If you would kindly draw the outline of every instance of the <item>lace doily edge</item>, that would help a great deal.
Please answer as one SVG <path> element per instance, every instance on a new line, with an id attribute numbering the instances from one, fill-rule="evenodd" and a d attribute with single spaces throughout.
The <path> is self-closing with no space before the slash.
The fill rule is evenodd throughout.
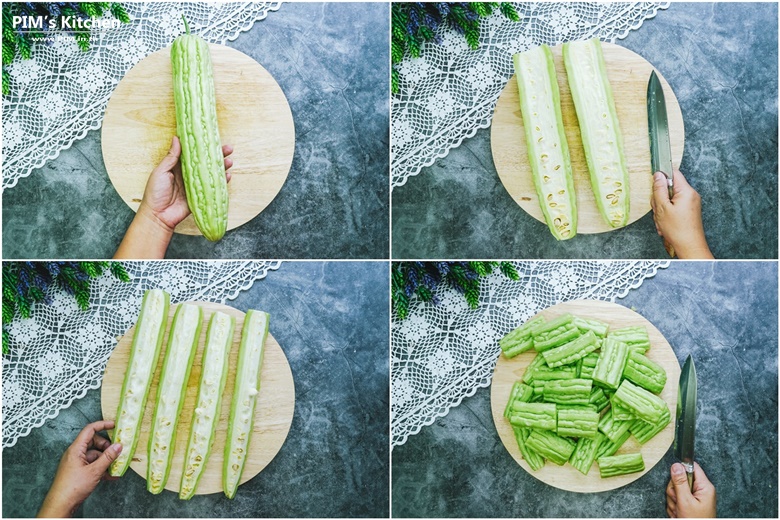
<path id="1" fill-rule="evenodd" d="M 469 389 L 450 404 L 449 404 L 445 410 L 425 419 L 422 424 L 416 425 L 396 442 L 391 431 L 391 451 L 396 446 L 404 445 L 410 437 L 419 433 L 423 428 L 432 424 L 438 419 L 447 415 L 453 407 L 459 406 L 465 398 L 473 396 L 478 389 L 491 386 L 492 378 L 488 377 L 489 378 L 478 381 L 476 385 Z M 609 298 L 610 303 L 614 303 L 616 299 L 621 299 L 625 297 L 630 290 L 640 287 L 647 279 L 655 277 L 659 269 L 666 269 L 672 262 L 666 259 L 665 261 L 660 261 L 653 265 L 648 275 L 638 281 L 632 283 L 622 290 Z"/>
<path id="2" fill-rule="evenodd" d="M 422 169 L 431 166 L 438 160 L 447 156 L 452 149 L 460 147 L 464 140 L 468 139 L 474 136 L 478 130 L 489 128 L 492 123 L 492 110 L 491 114 L 485 119 L 480 120 L 475 127 L 470 130 L 445 149 L 424 160 L 422 164 L 414 167 L 410 173 L 404 176 L 400 182 L 393 183 L 391 174 L 391 192 L 397 187 L 405 185 L 409 178 L 419 175 Z M 665 10 L 669 8 L 672 2 L 661 2 L 657 7 L 655 7 L 649 15 L 621 31 L 614 39 L 624 39 L 631 31 L 639 29 L 645 21 L 655 18 L 659 10 Z M 392 164 L 391 169 L 404 166 L 402 164 Z"/>
<path id="3" fill-rule="evenodd" d="M 84 139 L 89 132 L 98 129 L 102 127 L 103 118 L 102 117 L 90 124 L 83 130 L 79 132 L 64 146 L 58 149 L 48 151 L 24 172 L 9 178 L 3 178 L 1 193 L 16 186 L 20 179 L 29 177 L 33 171 L 42 167 L 47 163 L 57 159 L 62 151 L 69 149 L 78 141 Z M 251 29 L 256 23 L 265 19 L 269 12 L 274 12 L 279 10 L 283 2 L 276 2 L 266 10 L 249 21 L 243 26 L 238 29 L 232 36 L 227 36 L 219 42 L 223 45 L 228 41 L 234 41 L 243 33 Z M 106 106 L 111 95 L 110 93 L 108 96 L 99 102 L 100 106 Z M 4 170 L 7 166 L 3 165 Z"/>
<path id="4" fill-rule="evenodd" d="M 2 449 L 11 448 L 17 443 L 19 439 L 28 436 L 33 430 L 42 426 L 48 421 L 57 417 L 61 411 L 70 408 L 76 400 L 82 399 L 89 390 L 100 388 L 102 384 L 102 378 L 89 384 L 66 401 L 65 405 L 38 419 L 34 424 L 24 427 L 21 433 L 8 442 L 3 437 L 3 442 Z M 277 260 L 274 264 L 270 264 L 265 270 L 252 279 L 245 282 L 244 285 L 227 294 L 225 297 L 220 299 L 219 302 L 224 304 L 227 300 L 234 300 L 242 292 L 252 287 L 256 281 L 265 277 L 270 270 L 277 271 L 283 262 Z M 103 372 L 108 360 L 109 356 L 99 362 L 98 368 Z"/>

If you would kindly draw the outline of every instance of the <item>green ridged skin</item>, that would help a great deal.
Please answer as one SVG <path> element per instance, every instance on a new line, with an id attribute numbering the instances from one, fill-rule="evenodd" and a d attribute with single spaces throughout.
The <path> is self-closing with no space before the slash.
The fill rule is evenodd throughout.
<path id="1" fill-rule="evenodd" d="M 123 450 L 109 468 L 109 475 L 116 477 L 122 476 L 128 468 L 136 449 L 142 420 L 153 375 L 159 359 L 159 355 L 167 324 L 170 299 L 169 294 L 159 289 L 146 291 L 143 299 L 132 342 L 128 367 L 125 374 L 112 437 L 114 443 L 122 444 Z"/>
<path id="2" fill-rule="evenodd" d="M 592 379 L 599 385 L 614 390 L 620 385 L 621 379 L 628 355 L 629 350 L 626 344 L 616 340 L 610 336 L 605 339 L 602 345 L 598 361 L 592 375 Z"/>
<path id="3" fill-rule="evenodd" d="M 620 386 L 611 399 L 613 403 L 617 404 L 632 411 L 636 417 L 648 422 L 655 424 L 659 421 L 664 413 L 669 411 L 667 405 L 661 398 L 642 388 L 635 385 L 627 380 L 623 380 Z"/>
<path id="4" fill-rule="evenodd" d="M 576 379 L 576 369 L 572 366 L 564 366 L 555 368 L 551 368 L 545 365 L 543 365 L 533 370 L 533 383 L 540 382 L 563 379 Z"/>
<path id="5" fill-rule="evenodd" d="M 609 329 L 609 324 L 593 319 L 587 319 L 579 317 L 575 317 L 573 323 L 583 334 L 590 330 L 599 338 L 605 338 Z"/>
<path id="6" fill-rule="evenodd" d="M 609 332 L 609 337 L 627 344 L 630 350 L 641 353 L 645 353 L 650 347 L 649 336 L 645 327 L 643 326 L 632 326 L 614 330 Z"/>
<path id="7" fill-rule="evenodd" d="M 629 410 L 625 408 L 617 403 L 611 403 L 611 410 L 614 420 L 619 421 L 633 421 L 635 418 L 634 414 Z"/>
<path id="8" fill-rule="evenodd" d="M 630 437 L 631 433 L 627 431 L 617 439 L 613 441 L 609 439 L 605 436 L 600 445 L 598 451 L 597 457 L 611 456 L 615 454 Z M 602 432 L 598 434 L 603 436 Z"/>
<path id="9" fill-rule="evenodd" d="M 577 206 L 570 157 L 562 120 L 559 91 L 552 53 L 546 45 L 513 55 L 514 67 L 518 86 L 520 105 L 532 173 L 541 208 L 550 231 L 557 240 L 565 240 L 574 237 L 577 232 Z"/>
<path id="10" fill-rule="evenodd" d="M 631 424 L 629 430 L 635 437 L 640 444 L 644 444 L 664 429 L 671 421 L 671 413 L 667 410 L 665 414 L 663 414 L 658 422 L 654 424 L 648 423 L 640 419 L 635 419 Z"/>
<path id="11" fill-rule="evenodd" d="M 563 407 L 558 410 L 558 416 L 557 431 L 558 435 L 565 437 L 595 437 L 598 430 L 599 416 L 597 411 L 585 408 L 582 409 Z"/>
<path id="12" fill-rule="evenodd" d="M 593 387 L 589 399 L 589 404 L 594 405 L 599 413 L 610 404 L 609 398 L 601 387 Z"/>
<path id="13" fill-rule="evenodd" d="M 579 377 L 585 379 L 592 379 L 592 375 L 599 358 L 599 354 L 594 352 L 593 352 L 582 358 L 582 362 Z"/>
<path id="14" fill-rule="evenodd" d="M 559 328 L 554 331 L 534 337 L 533 348 L 539 353 L 546 351 L 565 344 L 581 336 L 581 332 L 577 327 L 571 324 Z"/>
<path id="15" fill-rule="evenodd" d="M 521 453 L 521 454 L 533 471 L 537 471 L 543 467 L 545 463 L 545 458 L 532 450 L 528 449 L 525 442 L 531 433 L 531 430 L 526 428 L 513 427 L 514 435 Z"/>
<path id="16" fill-rule="evenodd" d="M 597 461 L 599 466 L 601 478 L 604 478 L 633 473 L 639 472 L 645 470 L 644 462 L 641 453 L 632 453 L 607 457 L 599 457 Z"/>
<path id="17" fill-rule="evenodd" d="M 629 380 L 635 384 L 655 394 L 660 394 L 665 386 L 667 378 L 665 370 L 659 365 L 640 353 L 632 350 L 629 354 L 626 365 L 623 372 L 623 377 Z"/>
<path id="18" fill-rule="evenodd" d="M 190 434 L 186 450 L 180 487 L 179 498 L 185 500 L 192 498 L 197 490 L 197 486 L 210 455 L 215 436 L 216 426 L 219 419 L 223 393 L 227 379 L 229 364 L 229 356 L 232 345 L 235 326 L 235 318 L 227 314 L 217 311 L 212 314 L 208 327 L 196 402 L 192 417 Z"/>
<path id="19" fill-rule="evenodd" d="M 540 355 L 536 355 L 532 360 L 526 368 L 522 379 L 524 383 L 528 384 L 532 384 L 534 380 L 534 373 L 536 369 L 545 366 L 544 358 Z"/>
<path id="20" fill-rule="evenodd" d="M 611 408 L 601 419 L 598 424 L 598 429 L 611 441 L 615 442 L 627 432 L 629 431 L 629 428 L 633 421 L 632 420 L 626 421 L 621 421 L 614 419 Z"/>
<path id="21" fill-rule="evenodd" d="M 499 345 L 503 353 L 506 358 L 511 358 L 532 348 L 533 346 L 533 331 L 546 322 L 544 317 L 540 316 L 526 322 L 526 323 L 510 332 L 499 341 Z"/>
<path id="22" fill-rule="evenodd" d="M 177 134 L 181 143 L 181 168 L 188 204 L 198 228 L 209 241 L 218 241 L 226 233 L 228 214 L 228 192 L 218 123 L 212 66 L 208 43 L 198 36 L 187 33 L 176 38 L 172 44 L 171 57 L 173 76 L 173 89 L 177 128 Z"/>
<path id="23" fill-rule="evenodd" d="M 597 205 L 604 220 L 613 228 L 621 227 L 627 224 L 630 212 L 629 175 L 623 148 L 623 140 L 599 39 L 563 43 L 563 58 L 579 124 L 584 153 L 587 161 L 593 191 Z"/>
<path id="24" fill-rule="evenodd" d="M 201 329 L 202 310 L 198 305 L 180 304 L 177 309 L 172 323 L 156 398 L 148 445 L 147 482 L 147 490 L 153 494 L 161 493 L 167 482 L 170 473 L 171 463 L 176 442 L 177 427 L 182 408 Z"/>
<path id="25" fill-rule="evenodd" d="M 507 419 L 511 415 L 512 407 L 515 402 L 530 402 L 534 394 L 533 387 L 525 384 L 520 381 L 516 381 L 510 393 L 510 397 L 505 408 L 504 415 Z"/>
<path id="26" fill-rule="evenodd" d="M 269 314 L 260 311 L 249 310 L 245 318 L 239 350 L 236 378 L 232 400 L 224 455 L 223 474 L 223 491 L 228 498 L 232 499 L 235 495 L 245 464 L 253 428 L 255 407 L 261 383 L 260 378 L 265 349 L 265 342 L 269 327 Z"/>
<path id="27" fill-rule="evenodd" d="M 592 331 L 588 331 L 587 333 L 570 342 L 558 347 L 543 351 L 542 354 L 548 367 L 557 367 L 574 363 L 584 357 L 598 348 L 595 335 Z"/>
<path id="28" fill-rule="evenodd" d="M 571 379 L 569 380 L 556 380 L 546 382 L 544 386 L 544 400 L 552 403 L 574 405 L 588 405 L 592 388 L 592 381 L 584 379 Z"/>
<path id="29" fill-rule="evenodd" d="M 543 337 L 551 333 L 557 334 L 566 329 L 570 328 L 575 317 L 569 313 L 568 313 L 552 319 L 541 325 L 536 328 L 533 333 L 534 338 Z"/>
<path id="30" fill-rule="evenodd" d="M 537 430 L 533 430 L 525 441 L 526 447 L 558 465 L 562 466 L 568 461 L 576 446 L 574 442 L 549 431 Z"/>
<path id="31" fill-rule="evenodd" d="M 569 462 L 572 466 L 584 475 L 587 475 L 593 463 L 596 459 L 598 450 L 603 440 L 606 439 L 602 434 L 598 433 L 591 438 L 583 437 L 578 440 L 575 449 L 570 457 Z"/>
<path id="32" fill-rule="evenodd" d="M 511 424 L 516 427 L 529 428 L 541 430 L 555 430 L 557 425 L 557 413 L 555 404 L 541 403 L 530 403 L 514 402 L 511 414 L 509 418 Z"/>

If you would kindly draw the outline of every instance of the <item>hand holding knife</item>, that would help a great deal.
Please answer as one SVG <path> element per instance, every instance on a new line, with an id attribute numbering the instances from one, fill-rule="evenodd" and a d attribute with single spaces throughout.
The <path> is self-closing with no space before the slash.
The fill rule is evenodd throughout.
<path id="1" fill-rule="evenodd" d="M 659 171 L 666 176 L 668 189 L 669 200 L 672 200 L 674 193 L 674 173 L 665 98 L 662 86 L 654 70 L 648 82 L 647 93 L 647 105 L 648 121 L 652 175 Z M 665 248 L 670 257 L 675 257 L 674 248 L 664 239 Z"/>

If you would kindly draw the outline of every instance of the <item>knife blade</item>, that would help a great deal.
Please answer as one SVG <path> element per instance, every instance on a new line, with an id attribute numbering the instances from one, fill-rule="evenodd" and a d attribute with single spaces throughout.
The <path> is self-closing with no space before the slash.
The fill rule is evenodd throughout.
<path id="1" fill-rule="evenodd" d="M 679 381 L 679 389 L 676 414 L 676 422 L 674 448 L 675 457 L 680 461 L 685 468 L 690 486 L 693 492 L 694 478 L 694 450 L 697 396 L 697 380 L 695 366 L 692 358 L 689 354 L 682 369 Z"/>
<path id="2" fill-rule="evenodd" d="M 668 120 L 664 92 L 658 76 L 653 70 L 648 83 L 647 92 L 647 106 L 652 174 L 659 171 L 666 175 L 670 201 L 673 196 L 673 169 Z"/>

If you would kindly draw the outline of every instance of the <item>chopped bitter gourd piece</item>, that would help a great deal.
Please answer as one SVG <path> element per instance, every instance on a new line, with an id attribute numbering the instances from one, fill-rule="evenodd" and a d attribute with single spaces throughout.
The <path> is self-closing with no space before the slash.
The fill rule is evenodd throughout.
<path id="1" fill-rule="evenodd" d="M 542 430 L 555 430 L 557 425 L 557 412 L 555 404 L 547 403 L 521 403 L 517 402 L 513 404 L 511 415 L 509 418 L 510 422 L 513 426 L 525 428 L 530 428 Z"/>
<path id="2" fill-rule="evenodd" d="M 510 394 L 510 397 L 504 412 L 504 417 L 509 417 L 513 403 L 517 401 L 522 402 L 529 402 L 533 396 L 533 387 L 525 384 L 520 381 L 514 382 L 514 384 Z"/>
<path id="3" fill-rule="evenodd" d="M 528 156 L 538 197 L 545 220 L 553 236 L 559 240 L 571 239 L 577 233 L 577 216 L 576 197 L 567 141 L 565 135 L 561 111 L 560 98 L 552 53 L 548 46 L 542 46 L 514 55 L 513 59 L 518 87 L 521 112 L 527 145 Z"/>
<path id="4" fill-rule="evenodd" d="M 609 324 L 593 319 L 587 319 L 579 317 L 575 317 L 573 323 L 583 334 L 589 330 L 593 331 L 596 336 L 600 338 L 606 337 L 609 328 Z"/>
<path id="5" fill-rule="evenodd" d="M 597 457 L 597 453 L 602 440 L 607 439 L 600 432 L 592 437 L 580 437 L 575 448 L 570 458 L 569 462 L 572 466 L 583 474 L 587 475 Z"/>
<path id="6" fill-rule="evenodd" d="M 548 335 L 552 334 L 555 335 L 565 330 L 570 329 L 573 325 L 574 316 L 568 313 L 550 320 L 536 328 L 534 330 L 532 334 L 535 338 L 539 337 L 543 338 Z"/>
<path id="7" fill-rule="evenodd" d="M 559 436 L 552 432 L 541 430 L 533 430 L 526 440 L 526 447 L 534 451 L 540 455 L 558 465 L 564 465 L 570 457 L 576 445 L 573 441 Z"/>
<path id="8" fill-rule="evenodd" d="M 176 443 L 177 425 L 182 408 L 201 329 L 202 310 L 198 305 L 180 304 L 177 309 L 172 324 L 157 392 L 157 396 L 148 444 L 147 490 L 155 495 L 161 493 L 165 486 L 170 472 L 172 456 Z"/>
<path id="9" fill-rule="evenodd" d="M 599 358 L 599 354 L 594 352 L 593 352 L 582 358 L 582 365 L 581 365 L 579 377 L 585 379 L 592 379 L 592 375 Z"/>
<path id="10" fill-rule="evenodd" d="M 632 453 L 605 457 L 598 457 L 598 463 L 601 477 L 604 478 L 643 471 L 645 468 L 643 459 L 641 453 Z"/>
<path id="11" fill-rule="evenodd" d="M 202 367 L 195 407 L 193 412 L 189 439 L 185 453 L 183 471 L 181 480 L 179 498 L 186 500 L 194 496 L 199 481 L 207 464 L 215 437 L 216 426 L 220 415 L 222 396 L 227 379 L 230 352 L 232 345 L 236 318 L 222 312 L 217 311 L 212 314 L 207 331 L 206 342 L 201 363 Z"/>
<path id="12" fill-rule="evenodd" d="M 628 221 L 630 209 L 629 178 L 627 165 L 623 150 L 623 141 L 613 97 L 599 40 L 594 39 L 563 44 L 563 56 L 569 84 L 577 115 L 583 147 L 590 174 L 591 182 L 597 205 L 602 216 L 607 223 L 614 228 L 625 226 Z"/>
<path id="13" fill-rule="evenodd" d="M 596 366 L 592 375 L 594 382 L 601 386 L 615 390 L 619 386 L 628 355 L 629 350 L 627 345 L 619 341 L 615 340 L 610 336 L 605 339 L 602 346 Z"/>
<path id="14" fill-rule="evenodd" d="M 528 384 L 532 384 L 534 380 L 534 373 L 537 368 L 544 366 L 546 366 L 544 359 L 541 355 L 536 355 L 532 360 L 526 368 L 522 379 L 524 383 Z"/>
<path id="15" fill-rule="evenodd" d="M 532 336 L 533 330 L 546 322 L 544 316 L 540 316 L 526 322 L 526 323 L 510 332 L 499 341 L 499 345 L 503 353 L 506 358 L 511 358 L 532 348 L 533 344 L 533 338 Z"/>
<path id="16" fill-rule="evenodd" d="M 589 403 L 595 406 L 598 412 L 600 412 L 610 404 L 610 400 L 609 399 L 602 388 L 598 387 L 593 387 L 589 399 Z"/>
<path id="17" fill-rule="evenodd" d="M 168 320 L 168 313 L 170 297 L 168 293 L 158 289 L 146 291 L 132 341 L 130 356 L 123 384 L 112 437 L 114 443 L 122 444 L 123 450 L 109 468 L 109 475 L 117 477 L 123 475 L 131 461 L 137 445 L 144 411 L 153 375 L 156 367 Z"/>
<path id="18" fill-rule="evenodd" d="M 609 456 L 614 455 L 625 442 L 630 438 L 631 434 L 628 430 L 616 440 L 612 441 L 605 436 L 599 447 L 597 457 Z"/>
<path id="19" fill-rule="evenodd" d="M 253 429 L 256 402 L 261 382 L 261 371 L 265 350 L 265 343 L 269 326 L 269 314 L 260 311 L 249 310 L 245 317 L 239 350 L 235 384 L 231 405 L 224 456 L 223 473 L 223 491 L 228 498 L 233 498 L 239 484 L 249 450 L 249 443 Z"/>
<path id="20" fill-rule="evenodd" d="M 526 428 L 513 427 L 514 434 L 521 454 L 533 471 L 537 471 L 543 467 L 545 463 L 545 458 L 527 447 L 525 442 L 529 435 L 530 437 L 531 430 Z"/>
<path id="21" fill-rule="evenodd" d="M 534 370 L 533 379 L 534 383 L 562 379 L 576 379 L 576 368 L 572 366 L 563 366 L 555 368 L 551 368 L 545 365 L 542 365 Z"/>
<path id="22" fill-rule="evenodd" d="M 570 342 L 558 347 L 543 351 L 542 354 L 548 366 L 555 367 L 571 364 L 597 349 L 596 336 L 592 331 L 588 331 L 587 333 Z"/>
<path id="23" fill-rule="evenodd" d="M 534 336 L 534 349 L 540 353 L 565 344 L 581 336 L 580 330 L 575 326 L 571 324 L 554 331 L 540 336 Z"/>
<path id="24" fill-rule="evenodd" d="M 616 441 L 629 430 L 630 425 L 632 424 L 632 420 L 622 421 L 615 420 L 611 408 L 601 419 L 598 424 L 598 429 L 610 440 L 614 442 Z"/>
<path id="25" fill-rule="evenodd" d="M 585 408 L 579 409 L 565 407 L 558 409 L 558 416 L 557 431 L 558 435 L 566 437 L 594 437 L 598 431 L 599 413 L 594 410 Z"/>
<path id="26" fill-rule="evenodd" d="M 665 411 L 668 412 L 668 408 L 666 402 L 659 397 L 644 389 L 635 385 L 627 380 L 623 380 L 620 386 L 611 399 L 612 403 L 616 403 L 619 405 L 632 411 L 635 416 L 653 424 L 658 422 Z"/>
<path id="27" fill-rule="evenodd" d="M 668 410 L 662 416 L 658 423 L 652 424 L 636 418 L 632 423 L 629 429 L 640 444 L 644 444 L 665 428 L 671 421 L 671 416 Z"/>
<path id="28" fill-rule="evenodd" d="M 659 365 L 640 353 L 635 351 L 630 351 L 628 358 L 623 374 L 624 378 L 629 380 L 635 384 L 655 394 L 659 394 L 663 390 L 667 378 L 665 370 Z"/>
<path id="29" fill-rule="evenodd" d="M 592 388 L 592 381 L 584 379 L 570 379 L 568 380 L 561 380 L 547 381 L 544 386 L 544 400 L 553 403 L 576 405 L 588 405 Z"/>
<path id="30" fill-rule="evenodd" d="M 611 403 L 611 410 L 613 417 L 616 421 L 632 421 L 636 418 L 631 411 L 625 408 L 617 403 Z"/>
<path id="31" fill-rule="evenodd" d="M 645 327 L 643 326 L 633 326 L 609 331 L 609 337 L 627 344 L 632 351 L 636 351 L 640 353 L 645 353 L 650 347 L 649 336 Z"/>

